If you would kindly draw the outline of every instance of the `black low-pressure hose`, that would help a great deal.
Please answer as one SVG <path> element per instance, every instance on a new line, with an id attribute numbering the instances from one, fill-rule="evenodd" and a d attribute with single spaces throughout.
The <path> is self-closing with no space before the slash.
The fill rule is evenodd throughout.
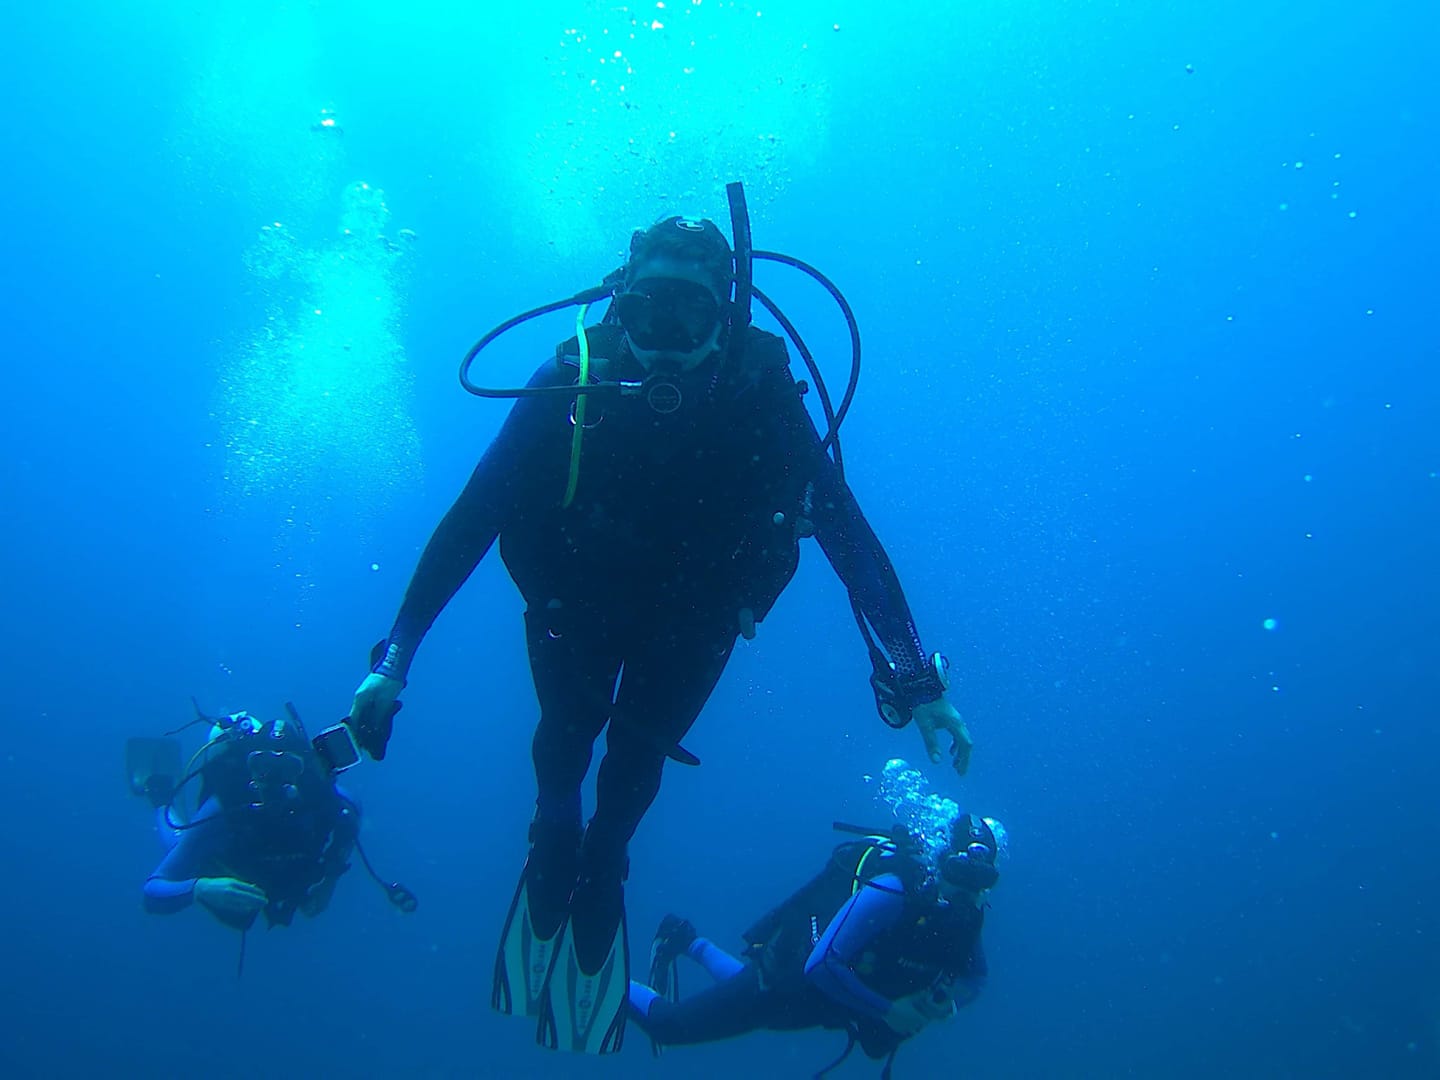
<path id="1" fill-rule="evenodd" d="M 796 268 L 809 275 L 827 290 L 840 308 L 847 324 L 852 343 L 852 362 L 850 376 L 839 406 L 835 413 L 835 422 L 832 431 L 827 435 L 826 448 L 838 437 L 838 431 L 852 405 L 858 384 L 861 366 L 861 340 L 857 321 L 852 308 L 837 286 L 823 273 L 804 261 L 782 253 L 756 250 L 752 252 L 753 258 L 774 261 Z"/>
<path id="2" fill-rule="evenodd" d="M 606 283 L 583 291 L 573 296 L 535 308 L 510 318 L 486 334 L 467 352 L 460 365 L 459 378 L 464 389 L 477 396 L 495 399 L 547 396 L 575 397 L 600 393 L 616 393 L 619 385 L 606 383 L 581 386 L 495 388 L 479 386 L 470 379 L 469 370 L 479 353 L 493 341 L 512 328 L 537 317 L 569 307 L 595 302 L 611 295 L 615 286 L 608 278 Z"/>
<path id="3" fill-rule="evenodd" d="M 405 914 L 413 913 L 418 908 L 418 899 L 412 891 L 397 881 L 387 882 L 376 872 L 357 836 L 355 843 L 355 847 L 368 874 L 385 892 L 390 902 Z"/>
<path id="4" fill-rule="evenodd" d="M 725 185 L 732 228 L 733 254 L 735 274 L 734 309 L 731 324 L 730 358 L 737 361 L 746 341 L 751 318 L 751 301 L 753 293 L 753 249 L 750 219 L 742 182 L 737 181 Z"/>
<path id="5" fill-rule="evenodd" d="M 177 832 L 189 831 L 215 819 L 215 815 L 201 819 L 179 822 L 173 819 L 173 812 L 181 791 L 192 781 L 203 774 L 204 764 L 186 774 L 174 787 L 167 801 L 164 805 L 164 820 L 167 827 Z M 230 812 L 222 807 L 220 813 L 221 817 Z M 197 814 L 200 808 L 197 804 L 195 810 Z"/>
<path id="6" fill-rule="evenodd" d="M 759 250 L 751 252 L 753 257 L 782 263 L 807 273 L 826 289 L 841 309 L 851 337 L 852 357 L 850 376 L 839 409 L 833 409 L 827 388 L 812 355 L 789 320 L 773 302 L 758 289 L 752 287 L 753 293 L 779 322 L 795 343 L 815 381 L 829 429 L 822 443 L 822 451 L 830 450 L 842 483 L 844 479 L 844 464 L 839 435 L 840 428 L 853 402 L 861 369 L 862 349 L 857 320 L 845 297 L 829 278 L 808 263 L 785 254 Z M 856 598 L 851 594 L 849 598 L 853 615 L 872 663 L 873 677 L 887 676 L 890 671 L 888 660 L 880 648 Z"/>
<path id="7" fill-rule="evenodd" d="M 838 422 L 826 384 L 813 355 L 795 327 L 783 312 L 762 290 L 752 285 L 751 292 L 780 324 L 797 348 L 812 378 L 827 425 L 827 434 L 822 443 L 822 451 L 827 447 L 833 448 L 833 459 L 843 475 L 843 458 L 838 437 Z"/>
<path id="8" fill-rule="evenodd" d="M 413 913 L 418 906 L 418 899 L 412 891 L 397 881 L 388 882 L 377 873 L 367 855 L 357 832 L 354 843 L 363 865 L 368 874 L 382 889 L 391 903 L 406 914 Z M 360 821 L 359 805 L 345 795 L 337 792 L 341 801 Z"/>

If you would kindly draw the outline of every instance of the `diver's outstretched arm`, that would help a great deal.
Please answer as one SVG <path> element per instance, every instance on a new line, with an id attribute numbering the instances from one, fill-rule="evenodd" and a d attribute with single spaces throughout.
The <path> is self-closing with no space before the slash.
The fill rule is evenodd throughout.
<path id="1" fill-rule="evenodd" d="M 224 822 L 218 802 L 212 797 L 198 810 L 194 824 L 178 832 L 162 816 L 161 827 L 174 838 L 168 852 L 144 884 L 143 896 L 145 909 L 151 914 L 174 914 L 192 905 L 196 880 L 211 870 L 225 840 Z"/>

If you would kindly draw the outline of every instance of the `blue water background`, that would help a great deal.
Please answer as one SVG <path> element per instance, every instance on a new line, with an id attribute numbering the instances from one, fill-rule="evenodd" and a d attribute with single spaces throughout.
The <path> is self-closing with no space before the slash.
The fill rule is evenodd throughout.
<path id="1" fill-rule="evenodd" d="M 579 1060 L 535 1049 L 530 1028 L 488 1010 L 492 950 L 524 853 L 534 707 L 514 590 L 492 556 L 443 615 L 417 660 L 389 760 L 355 775 L 372 857 L 422 897 L 414 917 L 396 915 L 356 869 L 323 919 L 252 937 L 244 980 L 235 981 L 236 938 L 199 913 L 147 918 L 138 891 L 160 852 L 146 812 L 122 781 L 122 741 L 183 723 L 191 705 L 275 714 L 289 698 L 313 724 L 341 715 L 428 536 L 506 412 L 462 393 L 453 372 L 467 345 L 506 315 L 590 285 L 620 260 L 629 231 L 669 211 L 724 216 L 723 182 L 746 180 L 758 244 L 814 261 L 847 291 L 866 336 L 865 376 L 845 437 L 851 483 L 899 569 L 928 647 L 948 650 L 978 750 L 964 782 L 930 770 L 937 789 L 1008 824 L 1014 849 L 985 931 L 993 975 L 981 1002 L 901 1052 L 898 1077 L 1428 1077 L 1440 1074 L 1440 828 L 1437 824 L 1437 383 L 1434 13 L 1430 5 L 1017 3 L 968 5 L 712 4 L 661 8 L 592 4 L 484 5 L 65 3 L 12 11 L 0 86 L 5 222 L 4 626 L 5 745 L 0 750 L 0 1074 L 8 1076 L 802 1076 L 839 1049 L 837 1035 L 766 1036 L 651 1058 L 638 1032 L 618 1059 Z M 879 725 L 841 588 L 813 546 L 796 582 L 730 669 L 689 740 L 703 768 L 675 767 L 633 846 L 629 904 L 637 964 L 657 918 L 674 909 L 725 944 L 820 862 L 833 818 L 877 819 L 872 776 L 891 755 L 921 759 L 918 736 Z M 768 264 L 756 272 L 812 340 L 834 386 L 843 380 L 846 339 L 824 294 Z M 390 249 L 344 263 L 345 190 L 360 181 L 384 192 Z M 518 381 L 573 327 L 560 315 L 497 346 L 485 373 Z M 279 221 L 293 242 L 287 273 L 266 277 L 259 229 Z M 311 131 L 328 107 L 343 132 Z M 838 1076 L 875 1075 L 857 1057 Z"/>

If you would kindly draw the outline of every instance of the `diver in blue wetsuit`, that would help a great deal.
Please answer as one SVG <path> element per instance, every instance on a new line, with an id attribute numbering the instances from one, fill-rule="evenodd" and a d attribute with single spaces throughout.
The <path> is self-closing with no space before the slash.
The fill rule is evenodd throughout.
<path id="1" fill-rule="evenodd" d="M 167 853 L 143 886 L 144 906 L 152 914 L 174 914 L 197 903 L 225 925 L 245 932 L 263 913 L 267 926 L 289 925 L 297 912 L 313 917 L 326 909 L 359 844 L 361 816 L 358 804 L 340 788 L 313 748 L 292 708 L 287 717 L 265 723 L 245 712 L 196 719 L 212 724 L 208 740 L 182 769 L 178 742 L 173 739 L 131 739 L 126 749 L 132 790 L 150 800 Z M 397 907 L 413 911 L 415 899 L 402 885 L 379 881 Z M 187 816 L 177 803 L 190 783 L 198 782 L 194 814 Z"/>
<path id="2" fill-rule="evenodd" d="M 263 913 L 268 925 L 289 925 L 297 911 L 312 916 L 324 911 L 341 876 L 348 870 L 360 828 L 360 808 L 325 773 L 297 721 L 281 719 L 266 724 L 243 712 L 219 718 L 204 749 L 195 757 L 205 759 L 194 775 L 199 779 L 198 809 L 188 821 L 180 820 L 174 800 L 184 781 L 174 776 L 157 789 L 158 773 L 145 776 L 157 807 L 157 827 L 169 850 L 144 885 L 144 907 L 153 914 L 173 914 L 197 903 L 226 925 L 244 931 Z"/>
<path id="3" fill-rule="evenodd" d="M 746 960 L 735 959 L 674 915 L 663 920 L 652 949 L 651 986 L 632 982 L 629 997 L 633 1018 L 657 1047 L 715 1041 L 757 1030 L 844 1029 L 851 1035 L 845 1054 L 858 1042 L 872 1058 L 891 1057 L 901 1042 L 976 999 L 988 973 L 980 938 L 988 892 L 999 880 L 995 864 L 1005 844 L 1003 827 L 993 819 L 963 814 L 952 823 L 950 848 L 932 870 L 909 845 L 878 836 L 838 846 L 822 873 L 746 931 Z M 674 960 L 681 955 L 697 961 L 717 983 L 712 988 L 679 1001 Z"/>
<path id="4" fill-rule="evenodd" d="M 933 761 L 940 758 L 939 734 L 949 733 L 953 765 L 964 772 L 972 744 L 958 713 L 946 699 L 943 657 L 926 655 L 890 561 L 831 456 L 838 419 L 823 440 L 806 412 L 783 340 L 749 326 L 748 230 L 742 258 L 713 222 L 671 217 L 633 236 L 629 260 L 595 296 L 614 297 L 609 315 L 560 346 L 522 390 L 473 392 L 519 399 L 467 485 L 428 541 L 394 621 L 353 701 L 349 720 L 360 746 L 377 760 L 385 756 L 397 702 L 422 638 L 494 543 L 526 603 L 525 632 L 541 715 L 532 746 L 538 791 L 528 858 L 498 951 L 492 1001 L 496 1008 L 537 1018 L 540 1041 L 588 1053 L 618 1049 L 625 1017 L 626 958 L 623 893 L 628 843 L 657 793 L 665 758 L 698 764 L 679 743 L 699 715 L 740 636 L 751 637 L 795 572 L 800 537 L 813 535 L 847 587 L 870 648 L 881 714 L 896 727 L 914 719 Z M 607 732 L 594 813 L 585 824 L 580 793 L 601 731 Z"/>

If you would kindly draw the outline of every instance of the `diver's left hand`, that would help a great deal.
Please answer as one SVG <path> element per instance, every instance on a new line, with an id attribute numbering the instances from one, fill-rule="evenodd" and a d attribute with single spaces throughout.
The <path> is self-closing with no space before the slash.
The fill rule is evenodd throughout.
<path id="1" fill-rule="evenodd" d="M 931 1022 L 947 1020 L 955 1016 L 958 1010 L 957 1003 L 947 990 L 941 989 L 933 989 L 924 992 L 916 1004 L 917 1010 Z"/>
<path id="2" fill-rule="evenodd" d="M 954 1016 L 955 1008 L 953 1000 L 942 994 L 938 996 L 929 988 L 893 1001 L 884 1016 L 884 1022 L 904 1039 L 917 1034 L 930 1023 Z"/>
<path id="3" fill-rule="evenodd" d="M 973 743 L 961 716 L 952 704 L 943 696 L 934 701 L 915 705 L 912 710 L 912 717 L 921 734 L 930 762 L 938 764 L 942 761 L 938 737 L 940 731 L 949 732 L 952 741 L 951 752 L 952 764 L 957 774 L 963 776 L 968 769 Z"/>

